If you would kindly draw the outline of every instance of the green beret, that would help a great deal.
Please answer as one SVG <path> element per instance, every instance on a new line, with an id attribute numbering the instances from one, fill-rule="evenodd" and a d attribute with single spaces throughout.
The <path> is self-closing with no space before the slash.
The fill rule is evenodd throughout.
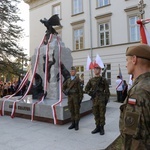
<path id="1" fill-rule="evenodd" d="M 145 59 L 150 60 L 150 46 L 146 44 L 139 44 L 141 45 L 132 46 L 127 48 L 126 52 L 126 56 L 133 56 L 134 55 L 140 58 L 141 58 Z"/>
<path id="2" fill-rule="evenodd" d="M 76 70 L 76 69 L 73 65 L 70 70 Z"/>

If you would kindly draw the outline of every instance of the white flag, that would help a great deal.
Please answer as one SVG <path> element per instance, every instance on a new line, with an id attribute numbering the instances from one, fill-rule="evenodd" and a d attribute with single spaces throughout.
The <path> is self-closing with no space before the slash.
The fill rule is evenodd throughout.
<path id="1" fill-rule="evenodd" d="M 86 70 L 94 69 L 93 68 L 93 64 L 90 57 L 88 55 L 87 59 Z"/>
<path id="2" fill-rule="evenodd" d="M 104 68 L 104 65 L 100 56 L 97 54 L 96 56 L 95 63 L 97 64 L 102 68 Z"/>

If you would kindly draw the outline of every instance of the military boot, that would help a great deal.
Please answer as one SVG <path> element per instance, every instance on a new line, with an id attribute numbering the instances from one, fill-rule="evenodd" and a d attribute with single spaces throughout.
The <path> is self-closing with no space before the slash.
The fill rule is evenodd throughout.
<path id="1" fill-rule="evenodd" d="M 90 133 L 94 134 L 100 132 L 100 126 L 98 124 L 95 129 Z"/>
<path id="2" fill-rule="evenodd" d="M 100 125 L 100 135 L 104 135 L 105 134 L 104 127 L 103 125 Z"/>
<path id="3" fill-rule="evenodd" d="M 70 125 L 68 129 L 72 129 L 75 128 L 75 121 L 72 121 L 71 127 Z"/>
<path id="4" fill-rule="evenodd" d="M 75 130 L 79 130 L 79 121 L 75 121 Z"/>

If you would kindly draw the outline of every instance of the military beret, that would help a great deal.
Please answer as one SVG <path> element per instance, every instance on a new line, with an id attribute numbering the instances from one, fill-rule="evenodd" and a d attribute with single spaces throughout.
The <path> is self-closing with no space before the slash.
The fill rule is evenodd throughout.
<path id="1" fill-rule="evenodd" d="M 76 70 L 76 69 L 73 65 L 70 70 Z"/>
<path id="2" fill-rule="evenodd" d="M 98 68 L 101 69 L 101 68 L 96 62 L 94 65 L 94 68 Z"/>
<path id="3" fill-rule="evenodd" d="M 126 56 L 133 56 L 134 55 L 140 58 L 141 58 L 145 59 L 150 60 L 150 46 L 146 44 L 139 44 L 141 45 L 132 46 L 127 48 L 126 52 Z"/>

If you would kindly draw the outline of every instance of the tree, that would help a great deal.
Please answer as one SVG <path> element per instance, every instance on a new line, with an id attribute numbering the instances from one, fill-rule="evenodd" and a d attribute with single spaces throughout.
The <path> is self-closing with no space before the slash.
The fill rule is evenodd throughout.
<path id="1" fill-rule="evenodd" d="M 22 70 L 21 64 L 18 64 L 21 62 L 16 62 L 15 60 L 23 59 L 26 56 L 23 51 L 24 49 L 18 45 L 19 41 L 22 36 L 23 30 L 18 24 L 20 21 L 24 21 L 18 16 L 17 12 L 20 10 L 17 8 L 17 4 L 21 1 L 17 0 L 0 0 L 0 72 L 6 72 L 18 75 L 20 75 L 20 74 Z"/>

